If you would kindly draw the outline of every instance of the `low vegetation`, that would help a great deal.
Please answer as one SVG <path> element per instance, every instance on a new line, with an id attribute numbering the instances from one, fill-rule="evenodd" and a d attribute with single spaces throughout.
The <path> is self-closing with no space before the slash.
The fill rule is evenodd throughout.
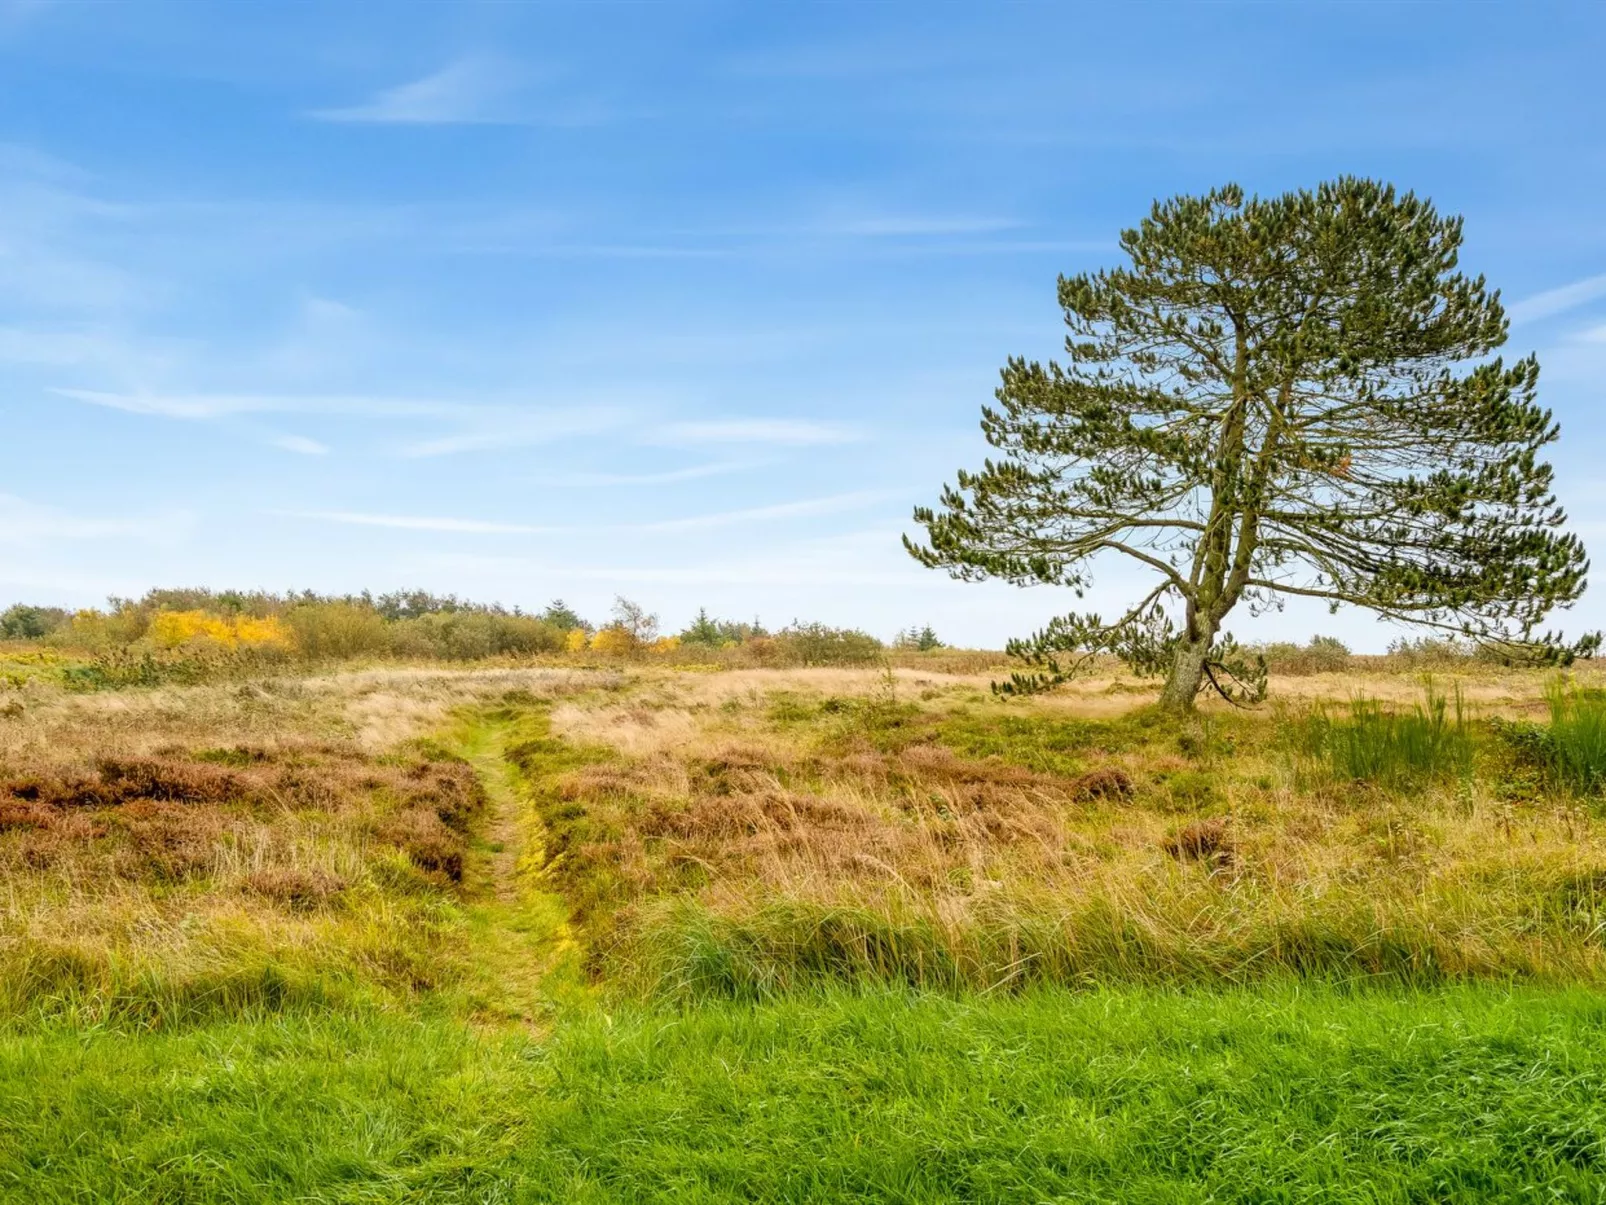
<path id="1" fill-rule="evenodd" d="M 1405 710 L 1388 709 L 1380 701 L 1360 696 L 1351 698 L 1345 715 L 1335 720 L 1327 707 L 1319 704 L 1286 722 L 1292 749 L 1333 780 L 1404 789 L 1427 781 L 1467 780 L 1473 772 L 1477 747 L 1475 727 L 1458 685 L 1451 700 L 1436 690 L 1430 679 L 1425 686 L 1425 701 Z"/>
<path id="2" fill-rule="evenodd" d="M 880 640 L 860 631 L 795 621 L 772 634 L 761 625 L 712 619 L 704 610 L 681 634 L 662 634 L 657 616 L 630 599 L 617 598 L 607 623 L 590 624 L 559 599 L 537 615 L 415 590 L 376 597 L 197 590 L 153 590 L 139 600 L 112 598 L 106 609 L 67 610 L 18 604 L 0 614 L 0 638 L 20 642 L 8 660 L 21 668 L 31 660 L 22 650 L 55 653 L 55 659 L 32 659 L 36 665 L 60 664 L 60 679 L 82 690 L 198 682 L 330 662 L 390 660 L 468 662 L 497 658 L 513 660 L 653 660 L 668 664 L 763 665 L 865 665 L 884 660 L 887 650 Z M 894 645 L 903 654 L 931 653 L 944 647 L 929 627 Z M 971 664 L 996 661 L 990 653 Z"/>
<path id="3" fill-rule="evenodd" d="M 83 1021 L 122 1019 L 156 1027 L 295 1001 L 328 1001 L 382 993 L 406 995 L 448 986 L 461 975 L 461 919 L 453 902 L 484 799 L 479 781 L 462 761 L 430 741 L 412 741 L 381 752 L 365 748 L 345 731 L 284 723 L 264 738 L 262 711 L 287 719 L 296 708 L 210 697 L 211 715 L 171 717 L 172 700 L 158 700 L 121 715 L 42 725 L 48 731 L 11 735 L 0 784 L 0 873 L 7 887 L 0 913 L 0 1013 L 13 1016 L 61 1014 Z M 134 717 L 150 722 L 155 732 L 129 728 Z"/>
<path id="4" fill-rule="evenodd" d="M 716 705 L 652 694 L 560 706 L 553 719 L 569 741 L 537 740 L 511 751 L 538 791 L 557 877 L 587 935 L 594 975 L 650 996 L 766 998 L 812 984 L 897 983 L 947 990 L 1017 990 L 1033 983 L 1230 982 L 1291 976 L 1387 978 L 1421 985 L 1468 977 L 1600 983 L 1606 971 L 1596 920 L 1606 902 L 1606 834 L 1592 821 L 1592 797 L 1559 787 L 1526 794 L 1504 779 L 1510 745 L 1461 696 L 1429 688 L 1423 700 L 1400 710 L 1358 698 L 1335 718 L 1324 705 L 1276 718 L 1221 712 L 1181 729 L 1150 708 L 1091 718 L 995 702 L 976 690 L 864 676 L 852 693 L 818 689 L 725 698 Z M 602 747 L 581 768 L 547 761 L 577 743 Z"/>
<path id="5" fill-rule="evenodd" d="M 870 667 L 831 660 L 852 639 L 794 624 L 804 666 L 558 653 L 464 665 L 285 661 L 222 678 L 80 690 L 66 648 L 34 639 L 11 654 L 43 669 L 0 688 L 0 1146 L 0 1199 L 1019 1200 L 1023 1193 L 1088 1199 L 1581 1200 L 1606 1163 L 1606 1061 L 1595 994 L 1606 979 L 1606 777 L 1598 773 L 1606 695 L 1588 668 L 1566 677 L 1490 666 L 1428 679 L 1349 671 L 1273 677 L 1275 705 L 1248 711 L 1219 705 L 1179 722 L 1125 674 L 1095 676 L 1056 698 L 999 699 L 959 653 L 914 649 Z M 327 602 L 392 627 L 455 613 Z"/>
<path id="6" fill-rule="evenodd" d="M 1550 718 L 1549 728 L 1537 730 L 1542 734 L 1535 744 L 1540 762 L 1549 772 L 1554 783 L 1577 792 L 1599 795 L 1606 787 L 1606 693 L 1599 689 L 1583 689 L 1556 681 L 1547 690 Z"/>
<path id="7" fill-rule="evenodd" d="M 1479 987 L 1422 995 L 1309 989 L 1214 994 L 1107 990 L 951 999 L 903 994 L 839 994 L 669 1014 L 625 1008 L 582 1017 L 548 1035 L 468 1029 L 443 1020 L 381 1013 L 305 1013 L 126 1040 L 106 1031 L 34 1033 L 0 1047 L 0 1197 L 42 1205 L 86 1201 L 774 1202 L 1265 1201 L 1383 1202 L 1588 1201 L 1598 1196 L 1606 1121 L 1606 1028 L 1598 995 Z"/>

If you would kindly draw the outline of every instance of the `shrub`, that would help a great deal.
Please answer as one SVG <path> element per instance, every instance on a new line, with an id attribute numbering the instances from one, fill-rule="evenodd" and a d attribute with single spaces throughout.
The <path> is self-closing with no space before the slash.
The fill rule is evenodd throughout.
<path id="1" fill-rule="evenodd" d="M 499 643 L 500 634 L 493 615 L 460 612 L 437 612 L 422 616 L 415 621 L 433 636 L 438 656 L 451 660 L 474 660 L 492 656 L 500 652 Z"/>
<path id="2" fill-rule="evenodd" d="M 1400 638 L 1389 645 L 1387 656 L 1391 668 L 1410 669 L 1463 666 L 1472 659 L 1475 651 L 1473 646 L 1452 636 L 1440 637 L 1425 636 L 1414 639 Z"/>
<path id="3" fill-rule="evenodd" d="M 641 644 L 630 631 L 617 625 L 610 625 L 600 629 L 590 637 L 589 646 L 592 651 L 611 656 L 628 656 L 637 652 Z"/>
<path id="4" fill-rule="evenodd" d="M 163 611 L 201 611 L 217 614 L 238 615 L 243 614 L 261 618 L 281 612 L 287 604 L 285 597 L 262 591 L 214 590 L 206 588 L 161 588 L 149 590 L 140 600 L 112 599 L 114 609 L 140 611 L 150 615 Z"/>
<path id="5" fill-rule="evenodd" d="M 193 685 L 213 680 L 275 669 L 285 650 L 268 647 L 226 647 L 210 641 L 191 643 L 182 649 L 154 651 L 141 646 L 113 646 L 97 652 L 88 664 L 64 666 L 61 681 L 70 690 L 83 692 L 167 685 Z"/>
<path id="6" fill-rule="evenodd" d="M 394 591 L 380 595 L 373 607 L 383 620 L 393 622 L 414 619 L 430 614 L 455 612 L 466 607 L 454 595 L 438 596 L 423 590 Z"/>
<path id="7" fill-rule="evenodd" d="M 649 612 L 640 604 L 621 596 L 616 596 L 612 611 L 613 621 L 610 626 L 627 633 L 635 645 L 649 645 L 659 636 L 659 619 L 657 615 Z"/>
<path id="8" fill-rule="evenodd" d="M 70 614 L 62 608 L 33 606 L 18 603 L 0 613 L 0 637 L 8 639 L 39 639 L 67 625 L 71 619 Z"/>
<path id="9" fill-rule="evenodd" d="M 503 614 L 485 610 L 460 609 L 452 612 L 437 612 L 399 621 L 390 627 L 390 648 L 404 655 L 436 657 L 449 660 L 471 660 L 508 654 L 521 655 L 557 651 L 564 646 L 564 632 L 533 616 Z"/>
<path id="10" fill-rule="evenodd" d="M 150 621 L 150 614 L 128 603 L 121 603 L 109 612 L 86 609 L 75 613 L 68 624 L 49 635 L 52 643 L 94 651 L 103 650 L 114 646 L 131 644 L 145 635 Z"/>
<path id="11" fill-rule="evenodd" d="M 884 647 L 879 640 L 859 630 L 833 628 L 820 623 L 794 623 L 776 634 L 775 641 L 779 660 L 807 666 L 854 665 L 872 664 L 880 659 Z"/>
<path id="12" fill-rule="evenodd" d="M 1341 671 L 1349 667 L 1352 657 L 1350 649 L 1338 638 L 1315 635 L 1304 647 L 1292 642 L 1269 642 L 1253 648 L 1265 659 L 1269 672 L 1287 675 L 1301 675 Z"/>
<path id="13" fill-rule="evenodd" d="M 893 647 L 902 650 L 913 650 L 923 652 L 928 652 L 947 647 L 938 637 L 930 624 L 919 627 L 912 626 L 905 631 L 900 631 L 894 639 Z"/>
<path id="14" fill-rule="evenodd" d="M 1606 695 L 1597 690 L 1568 689 L 1559 679 L 1546 690 L 1551 714 L 1551 731 L 1555 766 L 1559 776 L 1576 789 L 1597 794 L 1606 789 Z"/>
<path id="15" fill-rule="evenodd" d="M 320 602 L 297 605 L 286 612 L 285 621 L 294 634 L 296 645 L 303 655 L 316 659 L 353 657 L 385 651 L 390 645 L 388 628 L 379 614 L 371 607 L 346 602 Z"/>
<path id="16" fill-rule="evenodd" d="M 161 611 L 152 617 L 147 634 L 156 647 L 170 650 L 198 642 L 209 642 L 225 648 L 255 648 L 288 650 L 294 643 L 292 631 L 275 617 L 258 618 L 247 615 L 220 616 L 199 610 L 186 611 Z"/>
<path id="17" fill-rule="evenodd" d="M 556 652 L 564 647 L 565 630 L 543 618 L 526 615 L 513 615 L 498 617 L 498 636 L 502 652 L 512 654 L 530 654 Z"/>
<path id="18" fill-rule="evenodd" d="M 563 632 L 568 632 L 578 628 L 589 631 L 591 626 L 576 612 L 561 599 L 554 599 L 538 617 L 539 619 Z"/>
<path id="19" fill-rule="evenodd" d="M 701 608 L 692 623 L 680 633 L 679 638 L 683 644 L 698 645 L 711 648 L 718 648 L 744 644 L 755 639 L 764 637 L 768 634 L 757 620 L 751 623 L 740 622 L 711 618 L 705 608 Z"/>

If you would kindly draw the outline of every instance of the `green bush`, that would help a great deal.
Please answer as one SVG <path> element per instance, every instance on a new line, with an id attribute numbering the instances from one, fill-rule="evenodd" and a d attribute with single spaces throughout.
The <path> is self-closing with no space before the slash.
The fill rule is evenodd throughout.
<path id="1" fill-rule="evenodd" d="M 172 685 L 194 685 L 215 680 L 275 672 L 283 669 L 289 655 L 282 650 L 261 648 L 221 649 L 153 652 L 147 649 L 116 647 L 99 652 L 87 664 L 66 666 L 62 672 L 62 682 L 67 689 L 78 692 Z"/>
<path id="2" fill-rule="evenodd" d="M 910 650 L 922 652 L 929 652 L 945 648 L 945 644 L 937 635 L 933 627 L 929 623 L 919 627 L 913 626 L 898 633 L 894 640 L 894 647 L 901 650 Z"/>
<path id="3" fill-rule="evenodd" d="M 1389 645 L 1388 666 L 1392 670 L 1432 670 L 1436 668 L 1469 668 L 1479 654 L 1475 645 L 1451 636 L 1419 636 L 1415 639 L 1401 638 Z"/>
<path id="4" fill-rule="evenodd" d="M 391 624 L 389 647 L 399 655 L 457 660 L 472 660 L 508 654 L 521 655 L 557 651 L 562 648 L 565 632 L 541 618 L 465 609 L 455 611 L 430 613 Z"/>
<path id="5" fill-rule="evenodd" d="M 705 608 L 700 608 L 698 614 L 690 624 L 678 634 L 681 643 L 712 648 L 718 648 L 734 644 L 738 645 L 768 635 L 763 627 L 756 621 L 749 623 L 719 619 L 710 616 Z"/>
<path id="6" fill-rule="evenodd" d="M 0 614 L 0 637 L 8 639 L 39 639 L 51 634 L 69 623 L 72 616 L 62 608 L 33 606 L 19 603 L 10 607 Z"/>
<path id="7" fill-rule="evenodd" d="M 344 602 L 317 602 L 298 605 L 286 612 L 284 619 L 294 634 L 299 651 L 305 656 L 315 659 L 338 659 L 379 653 L 387 650 L 389 641 L 386 623 L 372 607 Z"/>
<path id="8" fill-rule="evenodd" d="M 820 623 L 801 623 L 795 622 L 778 632 L 774 639 L 778 661 L 807 666 L 832 666 L 873 664 L 881 658 L 884 646 L 874 637 L 859 630 L 833 628 Z"/>
<path id="9" fill-rule="evenodd" d="M 1251 647 L 1251 651 L 1258 653 L 1265 659 L 1269 672 L 1286 675 L 1302 675 L 1341 671 L 1350 667 L 1352 656 L 1349 647 L 1337 638 L 1317 635 L 1311 638 L 1307 645 L 1301 646 L 1293 642 L 1271 642 Z"/>

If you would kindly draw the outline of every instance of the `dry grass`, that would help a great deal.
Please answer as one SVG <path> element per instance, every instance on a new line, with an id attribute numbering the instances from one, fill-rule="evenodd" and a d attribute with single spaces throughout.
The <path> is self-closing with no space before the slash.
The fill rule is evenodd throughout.
<path id="1" fill-rule="evenodd" d="M 309 679 L 75 695 L 33 684 L 21 693 L 21 707 L 0 725 L 0 1011 L 47 1010 L 169 1019 L 211 1009 L 342 992 L 407 992 L 449 984 L 460 974 L 464 943 L 457 889 L 483 792 L 471 769 L 422 737 L 443 727 L 454 709 L 512 696 L 529 702 L 571 687 L 574 674 L 552 671 L 440 672 L 389 670 Z"/>
<path id="2" fill-rule="evenodd" d="M 1472 781 L 1426 781 L 1406 795 L 1312 778 L 1279 742 L 1276 713 L 1208 709 L 1199 724 L 1180 729 L 1136 708 L 1142 697 L 1118 688 L 1005 704 L 986 698 L 977 679 L 906 672 L 790 671 L 697 678 L 647 676 L 615 697 L 568 700 L 553 712 L 553 730 L 570 742 L 611 748 L 613 759 L 554 777 L 547 806 L 558 873 L 593 939 L 598 970 L 651 984 L 738 991 L 815 975 L 872 974 L 983 986 L 1034 979 L 1237 978 L 1281 971 L 1435 978 L 1482 975 L 1606 980 L 1606 827 L 1575 799 L 1515 789 L 1491 735 Z M 1507 672 L 1463 680 L 1462 689 L 1482 714 L 1527 714 L 1542 704 L 1545 676 Z M 1301 693 L 1342 700 L 1363 684 L 1352 674 L 1299 678 Z M 1374 696 L 1415 702 L 1421 682 L 1366 679 Z M 542 773 L 540 749 L 528 758 L 531 773 Z"/>
<path id="3" fill-rule="evenodd" d="M 758 991 L 813 978 L 893 977 L 946 986 L 1132 979 L 1237 979 L 1268 973 L 1606 980 L 1606 828 L 1587 805 L 1522 779 L 1484 723 L 1476 774 L 1425 781 L 1402 793 L 1326 778 L 1289 751 L 1275 707 L 1250 714 L 1215 705 L 1181 728 L 1143 708 L 1153 688 L 1109 675 L 1050 698 L 997 702 L 983 675 L 905 666 L 888 671 L 381 667 L 312 677 L 72 695 L 35 679 L 9 689 L 0 722 L 0 1007 L 162 1017 L 344 991 L 412 992 L 456 983 L 468 948 L 460 888 L 480 795 L 469 771 L 428 740 L 464 709 L 499 707 L 537 734 L 512 752 L 541 799 L 548 879 L 564 891 L 598 973 L 653 990 Z M 1459 681 L 1480 715 L 1527 715 L 1543 708 L 1544 675 L 1499 671 Z M 1345 673 L 1274 682 L 1281 697 L 1343 700 L 1359 689 L 1402 704 L 1419 698 L 1420 681 Z"/>

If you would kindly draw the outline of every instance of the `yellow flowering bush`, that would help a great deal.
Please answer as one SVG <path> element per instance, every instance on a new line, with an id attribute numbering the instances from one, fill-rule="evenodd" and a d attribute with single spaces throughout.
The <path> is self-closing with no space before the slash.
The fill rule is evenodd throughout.
<path id="1" fill-rule="evenodd" d="M 198 640 L 207 640 L 229 648 L 274 648 L 289 649 L 293 643 L 289 630 L 275 617 L 258 618 L 247 616 L 224 617 L 197 610 L 187 611 L 161 611 L 152 617 L 148 633 L 154 644 L 171 650 Z"/>
<path id="2" fill-rule="evenodd" d="M 568 632 L 565 638 L 564 645 L 565 651 L 573 653 L 585 651 L 588 646 L 590 638 L 589 633 L 583 628 L 576 627 Z"/>
<path id="3" fill-rule="evenodd" d="M 681 641 L 679 637 L 671 635 L 659 637 L 648 646 L 649 653 L 663 655 L 671 653 L 680 647 Z"/>
<path id="4" fill-rule="evenodd" d="M 241 616 L 233 620 L 233 635 L 237 644 L 244 647 L 290 649 L 294 643 L 292 633 L 277 617 L 271 616 L 260 618 Z"/>
<path id="5" fill-rule="evenodd" d="M 606 655 L 624 656 L 634 653 L 639 647 L 638 642 L 632 634 L 619 626 L 608 626 L 598 630 L 590 639 L 590 647 L 592 651 Z"/>

